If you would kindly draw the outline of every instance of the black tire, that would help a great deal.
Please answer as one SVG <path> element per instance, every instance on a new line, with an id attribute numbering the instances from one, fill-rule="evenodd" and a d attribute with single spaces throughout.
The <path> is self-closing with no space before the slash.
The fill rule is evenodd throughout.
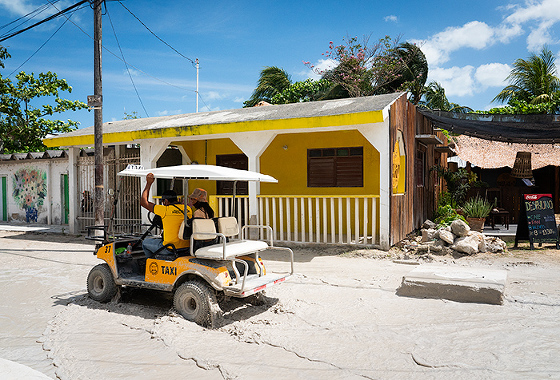
<path id="1" fill-rule="evenodd" d="M 217 301 L 215 292 L 205 283 L 199 280 L 193 280 L 184 283 L 177 288 L 174 295 L 174 306 L 178 313 L 182 315 L 186 320 L 192 321 L 202 326 L 214 329 L 221 314 Z"/>
<path id="2" fill-rule="evenodd" d="M 90 298 L 99 302 L 109 302 L 114 297 L 117 292 L 117 288 L 110 268 L 108 264 L 104 263 L 95 266 L 90 272 L 87 279 L 87 290 Z"/>

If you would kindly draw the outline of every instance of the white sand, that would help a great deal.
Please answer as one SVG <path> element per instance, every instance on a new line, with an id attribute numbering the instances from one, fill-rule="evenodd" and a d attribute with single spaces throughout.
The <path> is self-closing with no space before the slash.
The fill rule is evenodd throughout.
<path id="1" fill-rule="evenodd" d="M 0 232 L 0 357 L 28 366 L 53 378 L 68 379 L 315 379 L 474 379 L 519 379 L 560 378 L 560 275 L 560 254 L 550 250 L 540 254 L 506 255 L 485 255 L 454 260 L 448 257 L 426 265 L 468 266 L 509 271 L 504 306 L 469 304 L 442 300 L 405 298 L 394 294 L 403 276 L 415 267 L 378 258 L 387 254 L 377 251 L 360 252 L 366 257 L 339 254 L 340 250 L 296 250 L 296 275 L 287 282 L 268 290 L 269 304 L 257 307 L 233 301 L 226 305 L 224 326 L 212 331 L 186 321 L 171 310 L 172 300 L 163 294 L 137 290 L 124 293 L 123 303 L 100 304 L 86 298 L 85 283 L 89 269 L 99 261 L 91 254 L 92 247 L 60 235 L 28 234 Z M 269 269 L 283 267 L 287 264 L 275 258 L 268 262 Z"/>

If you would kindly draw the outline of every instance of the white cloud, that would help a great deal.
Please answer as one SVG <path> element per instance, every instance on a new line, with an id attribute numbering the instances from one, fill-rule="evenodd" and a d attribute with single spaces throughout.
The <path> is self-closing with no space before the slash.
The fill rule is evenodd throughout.
<path id="1" fill-rule="evenodd" d="M 480 50 L 498 43 L 508 43 L 514 38 L 524 34 L 524 28 L 528 28 L 530 32 L 527 36 L 527 48 L 531 51 L 539 50 L 545 44 L 553 44 L 559 42 L 552 32 L 554 27 L 560 20 L 560 0 L 526 0 L 524 5 L 513 5 L 497 8 L 502 12 L 509 13 L 499 25 L 492 26 L 480 21 L 472 21 L 460 26 L 450 27 L 424 40 L 413 41 L 419 45 L 426 56 L 430 65 L 439 66 L 449 61 L 451 53 L 460 49 L 469 48 Z"/>
<path id="2" fill-rule="evenodd" d="M 24 0 L 0 0 L 0 9 L 4 8 L 9 12 L 15 15 L 19 16 L 23 16 L 37 9 L 43 8 L 43 2 L 41 2 L 37 5 L 32 4 L 32 1 Z M 55 5 L 46 7 L 44 10 L 39 13 L 41 18 L 47 17 L 59 11 L 68 7 L 74 3 L 68 0 L 63 0 L 55 3 Z"/>
<path id="3" fill-rule="evenodd" d="M 247 101 L 247 98 L 241 97 L 237 97 L 235 98 L 234 98 L 233 102 L 236 103 L 243 103 L 246 99 Z"/>
<path id="4" fill-rule="evenodd" d="M 494 87 L 500 89 L 507 85 L 506 79 L 512 69 L 508 64 L 495 63 L 491 63 L 482 65 L 476 68 L 470 65 L 459 67 L 455 66 L 450 68 L 435 68 L 430 71 L 428 82 L 435 81 L 441 84 L 445 89 L 447 97 L 458 96 L 456 97 L 472 96 L 478 93 L 482 93 L 490 87 Z"/>
<path id="5" fill-rule="evenodd" d="M 0 0 L 0 7 L 7 9 L 11 13 L 21 16 L 25 15 L 34 10 L 35 7 L 30 4 L 24 0 Z"/>
<path id="6" fill-rule="evenodd" d="M 552 40 L 549 29 L 555 22 L 549 21 L 544 21 L 536 28 L 531 30 L 531 31 L 527 38 L 527 45 L 529 51 L 537 51 L 541 49 L 543 45 L 549 44 Z"/>
<path id="7" fill-rule="evenodd" d="M 389 15 L 384 17 L 384 21 L 389 22 L 396 22 L 398 21 L 398 17 L 394 15 Z"/>
<path id="8" fill-rule="evenodd" d="M 482 65 L 477 68 L 473 76 L 483 89 L 490 87 L 504 87 L 508 84 L 506 78 L 510 73 L 512 68 L 508 64 L 493 63 Z"/>
<path id="9" fill-rule="evenodd" d="M 520 6 L 514 7 L 515 11 L 505 19 L 505 22 L 514 24 L 517 23 L 523 23 L 534 20 L 547 20 L 560 21 L 560 5 L 558 0 L 541 0 L 543 1 L 528 0 L 525 7 Z"/>
<path id="10" fill-rule="evenodd" d="M 204 93 L 203 98 L 206 100 L 216 100 L 223 99 L 225 96 L 220 93 L 216 91 L 209 91 Z"/>
<path id="11" fill-rule="evenodd" d="M 468 96 L 473 95 L 476 90 L 476 86 L 473 74 L 475 70 L 473 66 L 468 65 L 463 67 L 459 67 L 455 66 L 450 68 L 433 68 L 430 72 L 428 81 L 435 81 L 441 84 L 445 89 L 447 96 Z"/>
<path id="12" fill-rule="evenodd" d="M 449 27 L 426 40 L 422 41 L 414 41 L 420 46 L 426 57 L 430 65 L 438 65 L 448 61 L 450 53 L 459 49 L 467 47 L 480 50 L 494 43 L 495 30 L 483 22 L 473 21 L 459 27 Z"/>
<path id="13" fill-rule="evenodd" d="M 311 69 L 303 73 L 306 78 L 310 78 L 316 80 L 320 79 L 322 75 L 321 74 L 322 72 L 330 70 L 334 68 L 338 65 L 338 62 L 332 59 L 320 59 Z"/>
<path id="14" fill-rule="evenodd" d="M 183 113 L 181 109 L 177 109 L 179 110 L 166 110 L 158 111 L 156 112 L 157 116 L 161 116 L 174 115 L 182 114 Z"/>

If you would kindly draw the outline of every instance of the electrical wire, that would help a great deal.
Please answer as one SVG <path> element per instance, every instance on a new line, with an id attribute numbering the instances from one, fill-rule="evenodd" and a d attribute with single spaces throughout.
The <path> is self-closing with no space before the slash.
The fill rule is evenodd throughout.
<path id="1" fill-rule="evenodd" d="M 44 4 L 38 8 L 8 23 L 1 26 L 0 25 L 0 30 L 1 30 L 21 20 L 23 20 L 23 21 L 8 31 L 8 33 L 12 31 L 18 27 L 19 26 L 24 24 L 43 12 L 47 9 L 48 9 L 48 5 Z M 59 0 L 54 1 L 58 3 Z"/>
<path id="2" fill-rule="evenodd" d="M 137 96 L 140 103 L 147 117 L 149 117 L 149 115 L 143 103 L 136 86 L 134 82 L 127 63 L 126 62 L 125 58 L 118 39 L 117 36 L 114 26 L 107 7 L 106 8 L 106 13 L 109 19 L 115 38 L 118 47 L 122 57 L 122 60 L 125 64 L 126 69 L 132 84 Z"/>
<path id="3" fill-rule="evenodd" d="M 87 2 L 89 1 L 87 0 L 82 0 L 75 4 L 44 19 L 28 27 L 12 33 L 5 35 L 0 38 L 0 42 L 2 42 L 13 37 L 33 28 L 53 19 L 54 19 Z"/>
<path id="4" fill-rule="evenodd" d="M 165 41 L 158 36 L 145 24 L 120 1 L 116 1 L 125 9 L 138 21 L 155 37 L 182 57 L 190 61 L 194 68 L 195 62 L 191 58 L 187 57 L 181 53 Z"/>
<path id="5" fill-rule="evenodd" d="M 66 23 L 69 19 L 66 19 L 46 41 L 28 58 L 20 65 L 8 75 L 8 79 L 10 77 L 24 65 L 50 41 L 54 36 Z"/>
<path id="6" fill-rule="evenodd" d="M 186 91 L 192 92 L 196 92 L 195 90 L 189 89 L 185 87 L 175 85 L 154 76 L 144 71 L 124 60 L 116 54 L 114 53 L 102 44 L 103 50 L 114 56 L 114 57 L 131 67 L 149 77 L 157 81 L 170 86 Z M 95 38 L 92 36 L 77 24 L 69 19 L 70 22 L 75 26 L 83 33 L 87 36 L 92 40 Z M 62 16 L 66 17 L 65 15 Z"/>

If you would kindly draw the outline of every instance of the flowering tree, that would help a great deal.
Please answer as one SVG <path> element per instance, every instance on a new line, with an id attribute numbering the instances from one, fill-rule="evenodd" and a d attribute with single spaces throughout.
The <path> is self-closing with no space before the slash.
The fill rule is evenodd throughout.
<path id="1" fill-rule="evenodd" d="M 369 37 L 365 36 L 360 43 L 357 37 L 347 37 L 343 39 L 344 43 L 336 46 L 331 40 L 329 44 L 329 49 L 322 55 L 336 63 L 336 67 L 329 70 L 320 70 L 309 62 L 303 62 L 318 74 L 339 86 L 346 92 L 348 97 L 357 97 L 389 92 L 387 85 L 394 82 L 403 76 L 404 69 L 412 57 L 398 52 L 398 40 L 393 40 L 387 35 L 374 44 L 370 44 Z M 406 89 L 403 82 L 400 87 Z"/>

